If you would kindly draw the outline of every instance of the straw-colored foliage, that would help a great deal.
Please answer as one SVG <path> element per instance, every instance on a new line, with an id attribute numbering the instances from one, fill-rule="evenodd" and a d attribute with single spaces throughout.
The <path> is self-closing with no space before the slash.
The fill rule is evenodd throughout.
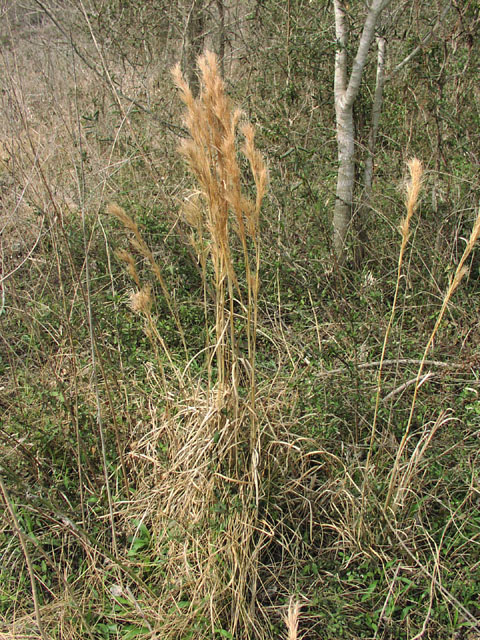
<path id="1" fill-rule="evenodd" d="M 130 455 L 134 459 L 144 506 L 143 518 L 150 522 L 159 554 L 164 556 L 164 571 L 169 592 L 159 599 L 165 634 L 186 633 L 202 617 L 208 618 L 213 629 L 222 620 L 226 629 L 244 634 L 252 625 L 251 604 L 258 572 L 259 550 L 269 532 L 259 518 L 259 503 L 264 494 L 261 477 L 262 437 L 255 381 L 255 354 L 260 256 L 260 210 L 266 187 L 266 167 L 254 143 L 254 128 L 248 124 L 241 126 L 245 141 L 242 151 L 249 163 L 256 190 L 254 200 L 247 196 L 242 181 L 237 148 L 237 126 L 242 114 L 230 106 L 214 54 L 208 52 L 198 61 L 202 90 L 195 100 L 178 67 L 174 71 L 174 79 L 186 108 L 185 123 L 191 135 L 179 148 L 197 182 L 197 190 L 185 199 L 184 217 L 190 228 L 191 243 L 198 257 L 203 277 L 206 331 L 209 337 L 212 308 L 215 341 L 205 343 L 206 373 L 204 380 L 195 380 L 187 369 L 173 378 L 173 383 L 181 393 Z M 132 247 L 146 259 L 165 293 L 164 278 L 136 223 L 117 205 L 111 204 L 107 212 L 116 216 L 131 235 Z M 132 310 L 146 317 L 146 329 L 153 343 L 160 342 L 163 354 L 174 368 L 166 345 L 156 329 L 151 313 L 151 289 L 147 284 L 131 295 Z M 163 442 L 168 450 L 166 464 L 142 465 L 141 460 L 153 460 L 151 453 Z M 123 251 L 119 256 L 138 287 L 140 282 L 131 253 Z M 165 374 L 161 355 L 159 359 L 166 393 L 172 398 L 175 392 Z M 178 612 L 171 602 L 189 601 L 179 628 Z M 246 359 L 241 357 L 237 344 L 240 338 L 246 338 L 248 353 Z M 240 260 L 234 257 L 236 241 L 243 256 Z M 167 294 L 172 313 L 178 316 L 171 297 Z M 238 333 L 239 318 L 247 336 Z M 211 263 L 214 282 L 208 281 Z M 213 291 L 214 299 L 209 300 L 208 291 Z"/>

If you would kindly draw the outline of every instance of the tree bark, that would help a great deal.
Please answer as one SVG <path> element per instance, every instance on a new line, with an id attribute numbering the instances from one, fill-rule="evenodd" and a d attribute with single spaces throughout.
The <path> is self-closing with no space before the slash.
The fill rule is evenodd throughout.
<path id="1" fill-rule="evenodd" d="M 217 4 L 219 23 L 218 48 L 218 53 L 220 68 L 220 72 L 223 77 L 225 70 L 225 44 L 226 40 L 225 21 L 225 11 L 224 0 L 217 0 L 216 4 Z"/>
<path id="2" fill-rule="evenodd" d="M 186 12 L 186 22 L 184 32 L 184 45 L 183 49 L 184 69 L 188 83 L 194 94 L 198 93 L 199 83 L 197 72 L 197 60 L 203 51 L 205 32 L 205 13 L 203 4 L 203 0 L 186 0 L 185 6 Z"/>
<path id="3" fill-rule="evenodd" d="M 337 178 L 336 197 L 333 220 L 333 246 L 338 262 L 342 265 L 345 259 L 345 243 L 350 222 L 353 198 L 355 165 L 354 125 L 353 118 L 353 107 L 337 111 L 337 139 L 339 164 Z"/>
<path id="4" fill-rule="evenodd" d="M 385 69 L 386 41 L 384 37 L 380 36 L 376 37 L 377 45 L 377 65 L 375 91 L 372 106 L 370 127 L 368 139 L 363 178 L 363 190 L 361 206 L 358 213 L 357 236 L 357 241 L 354 250 L 355 260 L 355 268 L 359 268 L 363 261 L 368 243 L 367 224 L 367 218 L 371 210 L 373 175 L 374 161 L 376 149 L 376 143 L 383 102 L 383 92 L 385 81 Z"/>
<path id="5" fill-rule="evenodd" d="M 355 167 L 355 140 L 353 110 L 353 106 L 359 92 L 362 75 L 379 16 L 391 0 L 372 0 L 370 7 L 367 14 L 354 61 L 349 76 L 347 70 L 347 55 L 348 33 L 344 0 L 334 0 L 334 9 L 337 46 L 335 61 L 335 77 L 334 84 L 337 144 L 338 150 L 338 169 L 335 205 L 333 219 L 333 247 L 338 263 L 343 264 L 346 256 L 345 245 L 348 229 L 350 224 L 354 189 Z"/>
<path id="6" fill-rule="evenodd" d="M 378 132 L 383 102 L 383 92 L 385 80 L 385 62 L 386 42 L 384 37 L 377 37 L 377 64 L 376 83 L 371 115 L 371 125 L 369 134 L 367 154 L 364 172 L 364 187 L 367 204 L 369 204 L 371 199 L 373 175 L 373 168 L 377 136 Z"/>

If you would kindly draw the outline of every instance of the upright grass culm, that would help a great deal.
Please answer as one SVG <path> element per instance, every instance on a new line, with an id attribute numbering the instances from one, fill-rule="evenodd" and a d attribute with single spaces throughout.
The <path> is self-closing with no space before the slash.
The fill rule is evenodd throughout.
<path id="1" fill-rule="evenodd" d="M 362 501 L 361 512 L 358 531 L 361 531 L 365 502 L 366 492 L 368 484 L 368 476 L 375 437 L 381 395 L 383 367 L 387 347 L 389 338 L 395 315 L 402 276 L 403 261 L 410 234 L 410 223 L 417 206 L 420 191 L 423 172 L 423 168 L 421 162 L 416 158 L 409 160 L 408 167 L 410 175 L 410 180 L 407 184 L 406 193 L 406 214 L 400 223 L 399 228 L 401 235 L 401 244 L 398 258 L 396 283 L 392 307 L 383 342 L 380 362 L 378 370 L 375 406 L 365 470 L 362 492 Z"/>
<path id="2" fill-rule="evenodd" d="M 443 300 L 442 305 L 433 329 L 426 344 L 422 358 L 418 369 L 410 409 L 409 417 L 399 446 L 397 452 L 390 476 L 389 484 L 384 506 L 385 512 L 389 509 L 394 510 L 398 502 L 398 498 L 404 489 L 401 482 L 397 483 L 401 468 L 401 463 L 412 425 L 416 407 L 416 403 L 419 389 L 422 383 L 422 375 L 427 357 L 439 328 L 441 324 L 450 301 L 454 293 L 460 284 L 468 269 L 465 264 L 473 249 L 477 241 L 480 234 L 480 208 L 473 225 L 469 239 L 445 294 Z"/>
<path id="3" fill-rule="evenodd" d="M 232 108 L 225 91 L 224 83 L 219 74 L 217 61 L 214 53 L 206 52 L 198 61 L 202 88 L 199 97 L 195 99 L 178 66 L 173 71 L 174 79 L 186 108 L 185 123 L 192 137 L 181 144 L 180 151 L 185 157 L 198 185 L 198 198 L 190 198 L 185 209 L 185 217 L 192 230 L 191 239 L 199 257 L 207 286 L 206 255 L 210 258 L 214 274 L 213 288 L 215 293 L 215 329 L 216 341 L 212 352 L 216 357 L 219 400 L 226 387 L 238 401 L 237 388 L 240 364 L 238 346 L 239 335 L 235 328 L 235 320 L 239 313 L 245 313 L 249 365 L 247 374 L 252 406 L 255 398 L 255 361 L 260 255 L 259 215 L 267 181 L 266 166 L 254 143 L 254 129 L 250 123 L 240 127 L 246 141 L 242 150 L 249 162 L 256 188 L 256 197 L 254 201 L 243 194 L 240 168 L 236 148 L 236 134 L 241 112 Z M 239 241 L 243 256 L 246 296 L 237 273 L 238 260 L 234 260 L 232 254 L 232 230 Z M 229 334 L 229 346 L 227 342 L 227 330 Z"/>

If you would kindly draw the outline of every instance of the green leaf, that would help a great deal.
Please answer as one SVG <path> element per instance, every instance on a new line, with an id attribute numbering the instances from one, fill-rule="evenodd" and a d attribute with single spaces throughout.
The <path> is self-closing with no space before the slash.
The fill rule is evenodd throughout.
<path id="1" fill-rule="evenodd" d="M 149 634 L 150 630 L 146 627 L 135 627 L 131 625 L 129 625 L 125 628 L 127 628 L 127 632 L 126 633 L 122 635 L 122 640 L 129 640 L 136 637 L 143 635 Z"/>
<path id="2" fill-rule="evenodd" d="M 367 589 L 363 596 L 362 597 L 361 601 L 364 602 L 369 599 L 369 598 L 376 588 L 378 583 L 378 580 L 374 580 Z"/>

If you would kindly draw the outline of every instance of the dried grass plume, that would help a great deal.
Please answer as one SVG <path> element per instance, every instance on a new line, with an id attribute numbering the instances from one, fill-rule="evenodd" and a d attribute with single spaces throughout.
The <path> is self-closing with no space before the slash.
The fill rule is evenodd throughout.
<path id="1" fill-rule="evenodd" d="M 288 634 L 287 636 L 287 640 L 297 640 L 298 636 L 298 625 L 300 614 L 301 604 L 297 599 L 296 601 L 292 596 L 289 603 L 288 609 L 284 617 L 284 621 L 286 625 Z"/>

